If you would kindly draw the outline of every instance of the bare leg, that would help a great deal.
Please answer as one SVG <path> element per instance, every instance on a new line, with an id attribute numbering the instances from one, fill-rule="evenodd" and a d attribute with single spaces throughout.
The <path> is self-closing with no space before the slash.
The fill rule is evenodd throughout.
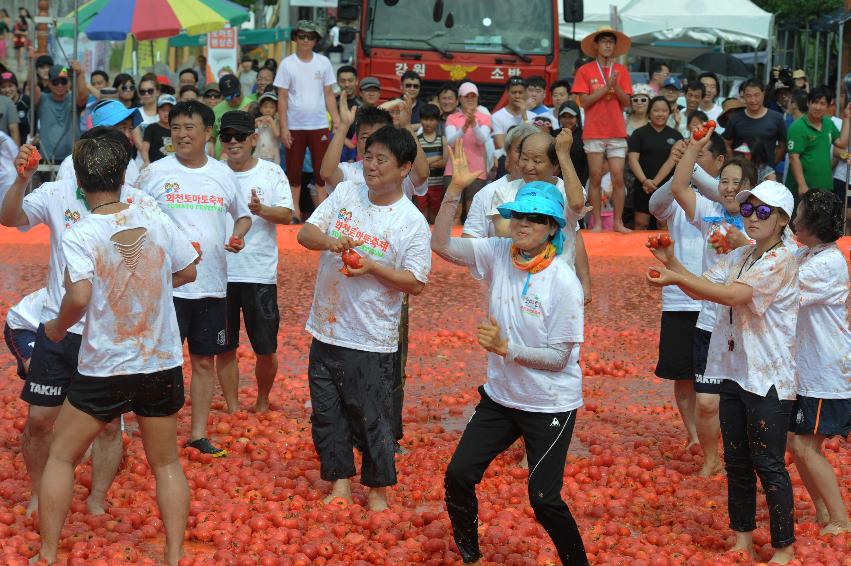
<path id="1" fill-rule="evenodd" d="M 94 515 L 100 515 L 105 513 L 104 504 L 107 491 L 114 479 L 120 465 L 123 453 L 123 445 L 120 427 L 120 420 L 118 418 L 107 424 L 95 439 L 92 448 L 92 486 L 87 502 L 89 512 Z"/>
<path id="2" fill-rule="evenodd" d="M 40 558 L 46 559 L 50 564 L 57 559 L 57 550 L 62 527 L 66 518 L 73 494 L 74 470 L 86 449 L 102 429 L 104 423 L 72 406 L 66 401 L 62 408 L 56 421 L 56 431 L 48 459 L 44 467 L 39 497 L 39 528 L 41 536 Z"/>
<path id="3" fill-rule="evenodd" d="M 787 436 L 787 444 L 793 452 L 795 464 L 804 485 L 813 502 L 816 511 L 815 520 L 818 525 L 824 527 L 829 523 L 830 519 L 829 514 L 821 493 L 820 493 L 808 467 L 802 465 L 798 465 L 798 461 L 805 457 L 801 447 L 796 447 L 796 435 L 790 432 Z"/>
<path id="4" fill-rule="evenodd" d="M 602 231 L 601 209 L 602 203 L 602 190 L 601 185 L 603 161 L 605 158 L 603 153 L 586 153 L 589 169 L 589 200 L 591 204 L 594 221 L 594 226 L 592 231 L 597 232 Z"/>
<path id="5" fill-rule="evenodd" d="M 31 500 L 27 509 L 27 517 L 38 509 L 38 495 L 40 490 L 41 478 L 48 456 L 55 422 L 60 412 L 61 407 L 42 407 L 30 405 L 27 419 L 22 436 L 22 452 L 24 460 L 31 482 Z"/>
<path id="6" fill-rule="evenodd" d="M 295 219 L 301 220 L 300 200 L 301 192 L 301 185 L 291 185 L 291 190 L 293 201 L 293 206 L 292 217 L 295 221 Z"/>
<path id="7" fill-rule="evenodd" d="M 333 482 L 331 492 L 322 500 L 326 504 L 339 497 L 346 500 L 350 503 L 353 503 L 351 487 L 351 479 L 340 479 Z"/>
<path id="8" fill-rule="evenodd" d="M 720 395 L 704 393 L 696 393 L 696 425 L 697 435 L 704 453 L 704 463 L 699 475 L 703 477 L 709 477 L 720 472 L 723 468 L 718 449 L 718 441 L 720 437 L 719 404 Z"/>
<path id="9" fill-rule="evenodd" d="M 370 488 L 368 495 L 368 507 L 371 511 L 380 512 L 389 508 L 387 497 L 387 487 L 380 487 L 378 488 Z"/>
<path id="10" fill-rule="evenodd" d="M 623 223 L 623 214 L 625 202 L 625 188 L 623 172 L 624 166 L 624 158 L 612 157 L 607 157 L 608 161 L 612 183 L 612 200 L 614 211 L 614 231 L 628 234 L 631 230 L 625 227 Z"/>
<path id="11" fill-rule="evenodd" d="M 183 543 L 189 509 L 189 487 L 177 454 L 177 440 L 176 435 L 177 419 L 176 414 L 168 417 L 138 417 L 143 442 L 148 462 L 155 476 L 157 501 L 166 533 L 166 545 L 164 555 L 165 562 L 172 566 L 176 566 L 183 555 Z"/>
<path id="12" fill-rule="evenodd" d="M 687 432 L 688 438 L 687 448 L 698 443 L 698 439 L 695 422 L 695 410 L 696 398 L 694 390 L 694 382 L 691 380 L 676 380 L 674 383 L 674 391 L 675 401 L 682 420 Z"/>
<path id="13" fill-rule="evenodd" d="M 227 412 L 231 414 L 239 410 L 238 394 L 239 382 L 239 372 L 236 355 L 236 350 L 232 350 L 215 356 L 215 364 L 219 382 L 221 385 L 227 408 Z"/>
<path id="14" fill-rule="evenodd" d="M 256 361 L 255 373 L 258 386 L 258 395 L 255 407 L 257 413 L 265 412 L 269 407 L 269 396 L 274 383 L 278 368 L 278 362 L 276 354 L 269 354 L 267 355 L 258 355 Z"/>
<path id="15" fill-rule="evenodd" d="M 206 430 L 214 392 L 215 381 L 214 362 L 214 357 L 190 354 L 192 373 L 190 389 L 191 399 L 191 425 L 190 442 L 207 437 Z"/>
<path id="16" fill-rule="evenodd" d="M 851 525 L 833 467 L 827 460 L 821 450 L 821 446 L 825 438 L 823 435 L 795 435 L 792 446 L 797 467 L 810 495 L 815 501 L 817 497 L 821 500 L 827 511 L 828 521 L 821 534 L 837 534 L 851 531 Z"/>

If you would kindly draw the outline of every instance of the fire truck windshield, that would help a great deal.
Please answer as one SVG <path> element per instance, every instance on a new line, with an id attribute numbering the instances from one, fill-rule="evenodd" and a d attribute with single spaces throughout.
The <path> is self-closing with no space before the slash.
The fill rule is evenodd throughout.
<path id="1" fill-rule="evenodd" d="M 525 57 L 529 55 L 547 55 L 553 52 L 553 33 L 554 17 L 552 0 L 489 0 L 485 1 L 465 0 L 369 0 L 364 31 L 364 46 L 369 47 L 435 51 L 447 58 L 451 58 L 451 52 L 484 53 L 505 53 Z"/>

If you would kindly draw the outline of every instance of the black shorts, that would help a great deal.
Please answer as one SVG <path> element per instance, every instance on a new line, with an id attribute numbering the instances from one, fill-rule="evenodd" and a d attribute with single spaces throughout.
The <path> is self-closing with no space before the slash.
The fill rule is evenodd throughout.
<path id="1" fill-rule="evenodd" d="M 38 326 L 28 374 L 20 398 L 32 406 L 55 407 L 62 405 L 67 394 L 68 389 L 76 374 L 82 335 L 69 333 L 58 343 L 53 342 L 46 336 L 43 325 Z"/>
<path id="2" fill-rule="evenodd" d="M 190 354 L 205 356 L 212 356 L 221 353 L 225 350 L 227 335 L 226 327 L 227 323 L 227 298 L 211 298 L 187 299 L 176 297 L 173 299 L 182 342 L 188 340 Z"/>
<path id="3" fill-rule="evenodd" d="M 693 348 L 693 356 L 695 372 L 695 380 L 694 389 L 696 393 L 720 394 L 721 382 L 724 380 L 718 379 L 708 379 L 703 376 L 706 368 L 709 348 L 712 333 L 697 327 L 695 330 Z"/>
<path id="4" fill-rule="evenodd" d="M 816 434 L 828 437 L 837 436 L 846 437 L 851 431 L 851 399 L 826 399 L 798 396 L 791 414 L 790 432 L 800 435 L 812 435 Z"/>
<path id="5" fill-rule="evenodd" d="M 143 417 L 165 417 L 177 413 L 184 404 L 184 391 L 182 366 L 147 374 L 136 374 L 101 377 L 87 376 L 77 373 L 68 393 L 68 402 L 76 408 L 104 422 L 110 422 L 124 413 L 131 412 Z"/>
<path id="6" fill-rule="evenodd" d="M 693 359 L 693 345 L 697 319 L 700 311 L 662 311 L 659 350 L 659 356 L 655 372 L 658 377 L 671 380 L 693 380 L 695 375 Z"/>
<path id="7" fill-rule="evenodd" d="M 21 379 L 26 379 L 27 375 L 25 366 L 25 362 L 31 359 L 36 337 L 36 333 L 29 330 L 21 329 L 11 329 L 6 323 L 4 326 L 4 339 L 9 350 L 16 360 L 17 364 L 17 373 Z"/>
<path id="8" fill-rule="evenodd" d="M 233 351 L 239 344 L 240 320 L 240 310 L 245 321 L 246 331 L 253 350 L 258 355 L 267 355 L 275 353 L 277 349 L 277 338 L 280 321 L 280 317 L 277 299 L 277 286 L 273 284 L 236 282 L 227 284 L 227 339 L 225 351 Z"/>

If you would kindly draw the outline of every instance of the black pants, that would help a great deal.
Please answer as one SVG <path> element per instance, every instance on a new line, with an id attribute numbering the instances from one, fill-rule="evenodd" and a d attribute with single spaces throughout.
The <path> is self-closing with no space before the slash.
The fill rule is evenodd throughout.
<path id="1" fill-rule="evenodd" d="M 399 346 L 394 358 L 394 380 L 392 392 L 393 418 L 393 424 L 394 438 L 398 443 L 403 437 L 403 420 L 402 416 L 404 401 L 404 389 L 406 378 L 405 369 L 408 349 L 409 333 L 409 295 L 404 293 L 402 305 L 399 329 Z"/>
<path id="2" fill-rule="evenodd" d="M 561 413 L 535 413 L 509 408 L 496 403 L 479 387 L 481 400 L 465 430 L 446 471 L 445 480 L 446 505 L 453 527 L 455 541 L 465 564 L 481 558 L 478 542 L 478 507 L 475 489 L 492 460 L 523 436 L 529 463 L 529 476 L 528 491 L 531 505 L 538 520 L 552 539 L 563 564 L 571 566 L 588 564 L 582 540 L 576 524 L 560 493 L 562 487 L 566 457 L 575 422 L 576 411 Z"/>
<path id="3" fill-rule="evenodd" d="M 766 495 L 770 522 L 771 543 L 774 548 L 782 548 L 794 543 L 794 508 L 792 487 L 784 459 L 790 415 L 794 400 L 780 401 L 773 386 L 765 397 L 745 391 L 735 381 L 725 380 L 720 385 L 720 403 L 719 414 L 724 450 L 724 457 L 728 483 L 728 502 L 730 526 L 736 532 L 750 532 L 756 529 L 756 475 L 758 475 Z"/>
<path id="4" fill-rule="evenodd" d="M 310 348 L 308 372 L 312 409 L 312 436 L 320 461 L 320 475 L 323 480 L 332 481 L 353 477 L 356 472 L 354 462 L 353 448 L 357 447 L 362 453 L 361 484 L 371 487 L 390 486 L 396 484 L 395 447 L 392 423 L 391 391 L 393 379 L 394 354 L 361 351 L 327 344 L 314 339 Z"/>

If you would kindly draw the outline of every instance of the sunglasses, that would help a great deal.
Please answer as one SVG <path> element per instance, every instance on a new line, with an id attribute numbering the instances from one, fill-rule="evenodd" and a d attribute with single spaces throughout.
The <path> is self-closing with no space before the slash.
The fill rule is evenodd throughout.
<path id="1" fill-rule="evenodd" d="M 511 213 L 511 219 L 516 220 L 525 220 L 532 223 L 539 224 L 548 224 L 550 220 L 549 216 L 543 214 L 533 213 L 524 213 L 513 211 Z"/>
<path id="2" fill-rule="evenodd" d="M 121 90 L 126 92 L 133 91 L 135 90 L 135 86 L 132 82 L 121 86 Z"/>
<path id="3" fill-rule="evenodd" d="M 314 38 L 314 34 L 312 33 L 296 33 L 296 38 L 299 40 L 313 40 Z"/>
<path id="4" fill-rule="evenodd" d="M 634 97 L 630 100 L 634 103 L 646 103 L 650 100 L 649 99 L 648 97 L 642 97 Z"/>
<path id="5" fill-rule="evenodd" d="M 765 220 L 770 217 L 774 209 L 773 207 L 764 204 L 756 206 L 749 203 L 744 203 L 740 205 L 740 212 L 741 216 L 748 218 L 755 213 L 758 219 Z"/>
<path id="6" fill-rule="evenodd" d="M 221 94 L 217 92 L 212 92 L 208 93 L 205 93 L 204 96 L 206 98 L 216 99 L 223 98 Z"/>
<path id="7" fill-rule="evenodd" d="M 150 88 L 148 89 L 139 89 L 139 94 L 142 95 L 152 95 L 156 92 L 154 88 Z"/>
<path id="8" fill-rule="evenodd" d="M 67 85 L 68 83 L 68 79 L 66 78 L 59 78 L 51 80 L 51 84 L 55 86 Z"/>
<path id="9" fill-rule="evenodd" d="M 238 142 L 243 142 L 252 134 L 248 133 L 229 133 L 221 132 L 219 138 L 224 143 L 228 143 L 235 139 Z"/>
<path id="10" fill-rule="evenodd" d="M 415 83 L 407 83 L 402 86 L 407 89 L 420 89 L 420 86 L 422 85 Z"/>

